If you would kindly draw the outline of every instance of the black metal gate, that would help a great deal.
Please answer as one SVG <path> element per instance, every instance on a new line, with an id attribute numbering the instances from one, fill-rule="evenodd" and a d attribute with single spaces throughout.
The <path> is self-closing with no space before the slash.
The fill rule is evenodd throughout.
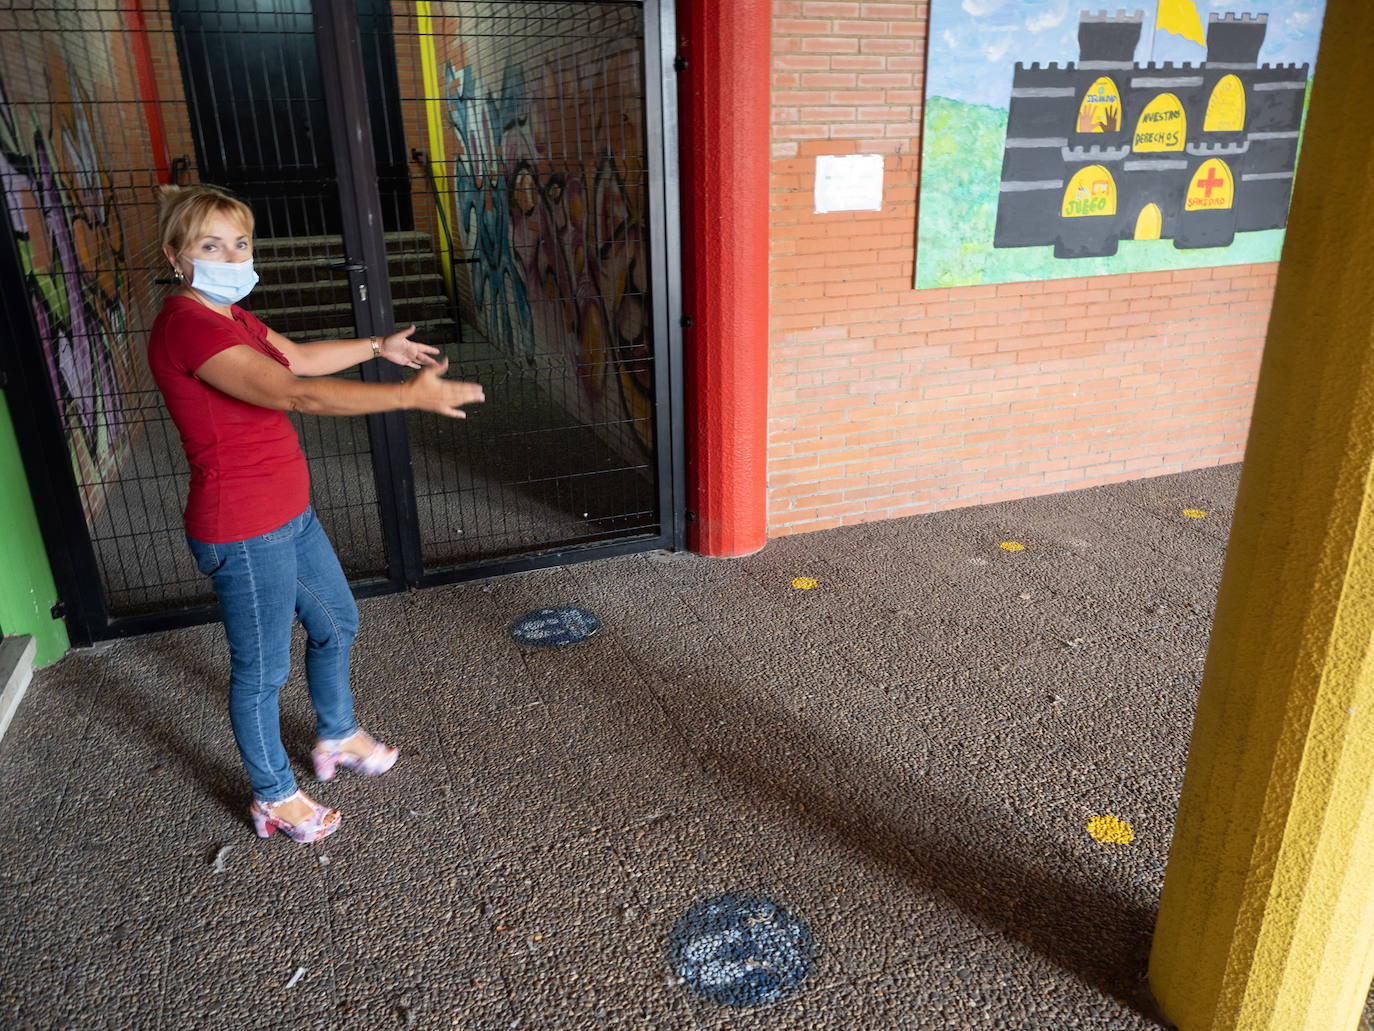
<path id="1" fill-rule="evenodd" d="M 10 405 L 74 643 L 215 618 L 209 587 L 190 562 L 179 521 L 188 475 L 176 433 L 147 372 L 143 350 L 164 286 L 154 227 L 157 182 L 199 180 L 211 164 L 240 190 L 260 220 L 254 260 L 263 281 L 245 305 L 297 341 L 378 334 L 412 323 L 451 360 L 451 375 L 483 383 L 488 400 L 461 422 L 416 413 L 296 420 L 311 468 L 313 500 L 359 595 L 679 544 L 682 538 L 679 316 L 671 2 L 319 0 L 135 0 L 40 0 L 22 10 L 0 9 L 0 179 L 8 222 L 0 234 L 0 347 Z M 368 379 L 396 379 L 396 367 L 374 360 L 354 372 Z"/>
<path id="2" fill-rule="evenodd" d="M 252 0 L 167 0 L 192 127 L 199 178 L 229 189 L 250 204 L 260 222 L 259 235 L 271 238 L 341 234 L 342 228 L 337 196 L 328 190 L 317 195 L 318 183 L 334 178 L 335 159 L 317 40 L 311 29 L 312 0 L 276 0 L 271 5 Z M 413 229 L 400 93 L 392 36 L 392 17 L 389 0 L 357 0 L 359 34 L 384 227 L 391 231 Z"/>

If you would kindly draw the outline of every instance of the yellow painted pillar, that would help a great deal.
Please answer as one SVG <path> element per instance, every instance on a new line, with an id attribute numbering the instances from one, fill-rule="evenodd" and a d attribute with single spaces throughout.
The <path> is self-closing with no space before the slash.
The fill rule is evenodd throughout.
<path id="1" fill-rule="evenodd" d="M 1149 967 L 1150 984 L 1161 1007 L 1182 1031 L 1354 1031 L 1374 972 L 1374 63 L 1366 49 L 1374 34 L 1374 5 L 1367 0 L 1328 0 L 1309 114 L 1234 520 Z"/>

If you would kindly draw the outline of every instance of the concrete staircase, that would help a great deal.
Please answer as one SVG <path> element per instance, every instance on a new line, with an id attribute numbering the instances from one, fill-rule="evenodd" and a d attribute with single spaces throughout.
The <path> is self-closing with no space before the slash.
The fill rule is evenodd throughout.
<path id="1" fill-rule="evenodd" d="M 345 260 L 341 236 L 321 236 L 254 240 L 254 265 L 261 279 L 245 306 L 279 333 L 297 341 L 356 337 L 346 272 L 332 267 Z M 445 292 L 439 259 L 428 234 L 413 231 L 386 233 L 389 278 L 397 327 L 417 325 L 416 339 L 439 346 L 455 343 L 459 337 L 454 308 Z"/>

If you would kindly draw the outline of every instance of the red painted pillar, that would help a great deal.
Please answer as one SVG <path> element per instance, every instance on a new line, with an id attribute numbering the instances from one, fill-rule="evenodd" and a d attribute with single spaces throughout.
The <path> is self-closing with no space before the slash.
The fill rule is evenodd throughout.
<path id="1" fill-rule="evenodd" d="M 767 541 L 766 501 L 771 0 L 686 0 L 677 7 L 681 56 L 687 60 L 680 92 L 684 312 L 693 322 L 684 334 L 688 508 L 688 547 L 705 555 L 736 556 L 758 551 Z"/>

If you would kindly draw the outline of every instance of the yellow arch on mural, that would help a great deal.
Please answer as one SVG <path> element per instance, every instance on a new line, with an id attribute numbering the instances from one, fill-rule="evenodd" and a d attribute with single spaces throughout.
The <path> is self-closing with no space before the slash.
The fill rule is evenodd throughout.
<path id="1" fill-rule="evenodd" d="M 1218 158 L 1205 160 L 1190 176 L 1185 203 L 1185 211 L 1222 210 L 1231 208 L 1234 202 L 1234 177 L 1226 162 Z"/>
<path id="2" fill-rule="evenodd" d="M 1183 106 L 1175 94 L 1166 92 L 1154 97 L 1142 111 L 1135 130 L 1132 143 L 1133 150 L 1137 152 L 1158 152 L 1183 151 L 1187 135 L 1187 121 Z"/>
<path id="3" fill-rule="evenodd" d="M 1244 87 L 1238 77 L 1229 73 L 1218 81 L 1212 92 L 1204 120 L 1204 132 L 1238 132 L 1244 129 L 1246 113 L 1246 101 Z"/>
<path id="4" fill-rule="evenodd" d="M 1061 213 L 1063 217 L 1077 217 L 1111 215 L 1116 213 L 1117 192 L 1113 178 L 1107 169 L 1100 165 L 1090 165 L 1079 170 L 1070 180 L 1065 191 Z"/>
<path id="5" fill-rule="evenodd" d="M 1162 230 L 1162 214 L 1158 205 L 1151 203 L 1142 208 L 1137 218 L 1135 226 L 1134 239 L 1139 240 L 1155 240 L 1160 239 Z"/>
<path id="6" fill-rule="evenodd" d="M 444 177 L 445 151 L 444 139 L 446 98 L 434 42 L 431 4 L 430 0 L 416 0 L 417 34 L 419 38 L 422 79 L 424 91 L 430 162 L 435 175 L 442 182 Z M 449 241 L 441 231 L 436 241 L 446 290 L 453 298 L 455 287 L 452 278 L 452 265 Z M 440 188 L 438 192 L 438 201 L 448 225 L 454 226 L 451 196 Z"/>
<path id="7" fill-rule="evenodd" d="M 1121 103 L 1119 90 L 1111 77 L 1101 76 L 1090 86 L 1081 103 L 1076 124 L 1076 131 L 1082 133 L 1117 132 L 1121 127 Z"/>

